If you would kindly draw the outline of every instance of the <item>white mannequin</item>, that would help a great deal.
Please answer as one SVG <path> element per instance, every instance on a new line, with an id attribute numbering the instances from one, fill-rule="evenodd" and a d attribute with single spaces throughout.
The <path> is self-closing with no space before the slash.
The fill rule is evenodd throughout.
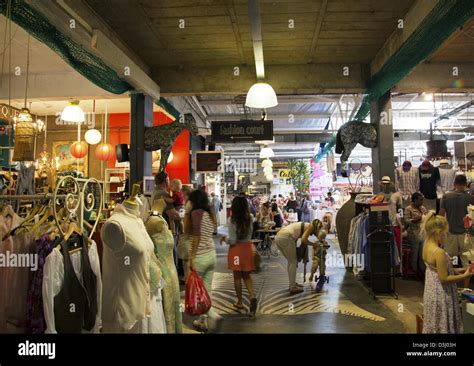
<path id="1" fill-rule="evenodd" d="M 111 250 L 115 251 L 119 250 L 124 247 L 125 243 L 125 235 L 122 230 L 120 226 L 113 222 L 105 222 L 103 229 L 103 236 L 104 242 Z M 139 205 L 128 201 L 125 201 L 123 205 L 130 214 L 139 215 Z"/>

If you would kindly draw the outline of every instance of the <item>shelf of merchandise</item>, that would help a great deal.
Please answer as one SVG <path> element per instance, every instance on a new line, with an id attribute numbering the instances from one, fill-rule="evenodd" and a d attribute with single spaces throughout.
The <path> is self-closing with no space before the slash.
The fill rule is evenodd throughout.
<path id="1" fill-rule="evenodd" d="M 126 176 L 130 169 L 124 168 L 110 168 L 105 170 L 105 178 L 104 182 L 105 196 L 105 201 L 108 202 L 112 195 L 118 194 L 122 192 L 125 188 L 125 184 Z M 120 181 L 115 183 L 110 181 L 112 177 L 118 177 Z"/>

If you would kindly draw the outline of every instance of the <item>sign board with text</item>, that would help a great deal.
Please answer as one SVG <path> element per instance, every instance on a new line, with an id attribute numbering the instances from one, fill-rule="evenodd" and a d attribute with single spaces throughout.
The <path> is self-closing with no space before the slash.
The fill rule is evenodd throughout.
<path id="1" fill-rule="evenodd" d="M 240 121 L 213 121 L 211 126 L 212 136 L 212 142 L 223 143 L 236 142 L 234 143 L 245 142 L 254 142 L 260 140 L 273 140 L 273 121 L 269 120 L 260 121 L 248 120 L 242 120 Z"/>
<path id="2" fill-rule="evenodd" d="M 279 170 L 279 175 L 280 179 L 289 179 L 290 177 L 290 170 L 288 169 L 281 169 L 283 170 Z"/>

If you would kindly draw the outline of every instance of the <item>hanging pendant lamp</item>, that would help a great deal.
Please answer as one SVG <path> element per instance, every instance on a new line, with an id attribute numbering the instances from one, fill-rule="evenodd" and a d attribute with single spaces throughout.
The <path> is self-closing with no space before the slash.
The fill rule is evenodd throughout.
<path id="1" fill-rule="evenodd" d="M 263 109 L 273 107 L 278 105 L 277 97 L 275 92 L 271 85 L 267 83 L 262 82 L 258 82 L 253 84 L 247 93 L 245 105 L 248 107 L 255 108 Z"/>
<path id="2" fill-rule="evenodd" d="M 66 106 L 61 114 L 61 120 L 74 123 L 83 123 L 85 120 L 84 112 L 82 110 L 79 106 L 79 101 L 75 100 L 77 101 L 70 101 L 70 103 Z"/>

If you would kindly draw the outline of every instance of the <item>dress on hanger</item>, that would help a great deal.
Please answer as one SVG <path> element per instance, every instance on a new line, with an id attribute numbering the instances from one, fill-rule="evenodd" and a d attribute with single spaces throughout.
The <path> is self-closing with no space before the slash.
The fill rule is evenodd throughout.
<path id="1" fill-rule="evenodd" d="M 157 225 L 161 223 L 163 228 L 161 232 L 153 234 L 149 232 L 151 238 L 154 244 L 154 251 L 159 263 L 165 285 L 162 291 L 164 312 L 165 316 L 167 333 L 182 333 L 182 315 L 180 311 L 180 305 L 181 301 L 180 296 L 179 281 L 173 257 L 174 239 L 172 232 L 170 231 L 166 222 L 162 216 L 153 215 L 148 218 L 147 224 Z"/>

